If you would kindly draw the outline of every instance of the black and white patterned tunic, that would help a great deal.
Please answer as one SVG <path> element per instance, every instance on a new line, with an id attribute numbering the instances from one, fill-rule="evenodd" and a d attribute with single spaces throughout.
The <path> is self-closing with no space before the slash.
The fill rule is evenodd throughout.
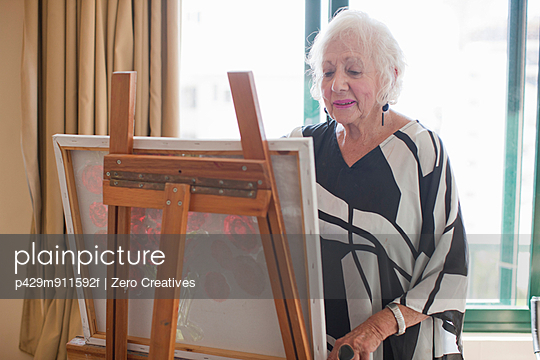
<path id="1" fill-rule="evenodd" d="M 391 336 L 372 354 L 375 360 L 462 359 L 461 336 L 467 286 L 468 252 L 456 188 L 446 152 L 438 136 L 425 128 L 418 122 L 410 122 L 350 167 L 343 160 L 336 137 L 336 122 L 332 120 L 324 123 L 302 127 L 302 135 L 313 137 L 314 145 L 320 226 L 328 349 L 340 338 L 391 302 L 399 303 L 431 317 L 409 328 L 403 336 Z"/>

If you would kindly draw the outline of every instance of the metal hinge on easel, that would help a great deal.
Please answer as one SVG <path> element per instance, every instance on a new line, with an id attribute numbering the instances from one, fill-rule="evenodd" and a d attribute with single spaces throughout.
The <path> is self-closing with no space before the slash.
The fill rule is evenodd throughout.
<path id="1" fill-rule="evenodd" d="M 135 188 L 151 190 L 164 190 L 166 183 L 175 183 L 192 185 L 190 190 L 192 193 L 249 198 L 256 198 L 257 192 L 258 182 L 254 181 L 247 181 L 220 179 L 202 178 L 171 175 L 115 171 L 106 175 L 110 177 L 110 187 L 116 187 Z"/>

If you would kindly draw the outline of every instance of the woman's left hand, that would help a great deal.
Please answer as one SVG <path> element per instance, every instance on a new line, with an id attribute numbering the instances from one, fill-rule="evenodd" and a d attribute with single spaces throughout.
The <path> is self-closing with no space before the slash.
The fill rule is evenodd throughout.
<path id="1" fill-rule="evenodd" d="M 386 338 L 398 332 L 398 326 L 393 313 L 387 308 L 384 309 L 374 314 L 361 324 L 343 337 L 337 340 L 332 351 L 328 357 L 328 360 L 338 360 L 338 353 L 339 349 L 342 345 L 347 344 L 351 346 L 355 354 L 353 360 L 369 360 L 369 354 L 375 351 Z M 405 321 L 406 327 L 415 325 L 428 317 L 425 315 L 402 305 L 398 305 L 401 311 Z"/>
<path id="2" fill-rule="evenodd" d="M 379 327 L 377 321 L 383 320 L 378 318 L 377 313 L 343 337 L 337 340 L 332 351 L 328 357 L 328 360 L 338 360 L 338 352 L 340 347 L 346 344 L 350 345 L 355 354 L 353 360 L 369 360 L 369 354 L 373 352 L 378 348 L 382 341 L 386 338 Z"/>

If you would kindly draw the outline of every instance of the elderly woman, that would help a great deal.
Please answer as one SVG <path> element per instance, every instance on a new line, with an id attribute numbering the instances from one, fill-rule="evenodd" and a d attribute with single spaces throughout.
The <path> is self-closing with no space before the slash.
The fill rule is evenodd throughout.
<path id="1" fill-rule="evenodd" d="M 327 337 L 331 360 L 337 360 L 339 349 L 347 343 L 354 351 L 354 359 L 368 360 L 373 352 L 373 359 L 462 359 L 461 339 L 467 284 L 467 247 L 456 188 L 446 151 L 437 135 L 420 124 L 390 108 L 389 104 L 395 104 L 400 92 L 404 67 L 403 54 L 387 27 L 360 11 L 345 10 L 338 13 L 325 30 L 317 36 L 308 58 L 313 77 L 312 95 L 323 103 L 328 116 L 328 122 L 295 129 L 290 136 L 311 136 L 314 142 L 324 284 Z"/>

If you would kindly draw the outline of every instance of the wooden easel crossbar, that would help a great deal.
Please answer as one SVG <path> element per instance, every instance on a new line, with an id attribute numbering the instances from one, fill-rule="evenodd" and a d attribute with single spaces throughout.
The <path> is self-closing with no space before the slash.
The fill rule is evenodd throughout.
<path id="1" fill-rule="evenodd" d="M 262 242 L 284 346 L 287 359 L 311 359 L 312 355 L 303 317 L 270 156 L 263 128 L 252 74 L 248 72 L 229 73 L 229 79 L 241 137 L 243 159 L 165 157 L 157 155 L 133 155 L 133 117 L 135 101 L 136 72 L 119 72 L 113 74 L 112 83 L 110 145 L 109 153 L 104 159 L 103 203 L 109 205 L 108 218 L 108 234 L 130 234 L 130 207 L 156 208 L 163 210 L 162 234 L 174 236 L 176 241 L 168 241 L 159 246 L 164 253 L 178 255 L 158 268 L 157 278 L 181 278 L 188 211 L 257 216 L 260 234 L 267 235 Z M 154 359 L 173 359 L 174 355 L 179 301 L 179 289 L 156 288 L 152 321 L 149 358 Z M 107 289 L 118 293 L 107 300 L 106 339 L 106 356 L 108 360 L 127 359 L 128 299 L 122 298 L 121 289 Z M 107 276 L 128 279 L 130 269 L 115 262 L 115 266 L 109 266 Z M 107 249 L 113 250 L 120 246 L 127 251 L 130 247 L 127 238 L 110 236 Z"/>

